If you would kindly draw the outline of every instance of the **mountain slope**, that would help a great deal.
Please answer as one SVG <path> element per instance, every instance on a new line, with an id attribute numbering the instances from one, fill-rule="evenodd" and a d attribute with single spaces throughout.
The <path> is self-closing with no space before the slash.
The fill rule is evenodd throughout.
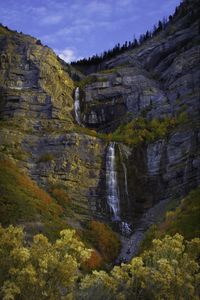
<path id="1" fill-rule="evenodd" d="M 0 64 L 1 69 L 0 80 L 0 119 L 1 124 L 0 133 L 0 150 L 1 158 L 9 158 L 19 162 L 18 166 L 22 168 L 41 186 L 47 190 L 52 191 L 56 185 L 64 192 L 68 188 L 68 194 L 73 204 L 73 209 L 79 220 L 91 218 L 92 201 L 87 201 L 90 194 L 95 200 L 95 188 L 98 184 L 99 174 L 101 167 L 102 160 L 103 143 L 95 138 L 80 133 L 76 133 L 79 129 L 74 122 L 73 95 L 74 83 L 65 71 L 63 66 L 52 50 L 41 45 L 40 41 L 33 38 L 10 30 L 4 27 L 0 27 L 0 51 L 1 55 Z"/>
<path id="2" fill-rule="evenodd" d="M 199 1 L 184 1 L 178 9 L 175 15 L 169 22 L 164 30 L 138 47 L 103 62 L 96 67 L 101 71 L 91 74 L 78 83 L 81 89 L 80 104 L 82 108 L 82 122 L 87 126 L 102 132 L 110 133 L 110 139 L 119 143 L 116 152 L 118 164 L 118 177 L 122 214 L 125 219 L 134 220 L 137 214 L 150 207 L 155 203 L 163 199 L 183 196 L 200 183 L 200 155 L 199 151 L 200 141 L 199 125 L 200 115 L 200 58 L 199 54 L 200 48 L 199 21 Z M 129 196 L 127 197 L 124 183 L 127 178 Z M 102 206 L 107 196 L 103 195 Z M 103 183 L 107 178 L 102 178 Z M 126 165 L 126 173 L 123 166 Z"/>
<path id="3" fill-rule="evenodd" d="M 12 160 L 41 187 L 53 195 L 65 210 L 67 206 L 66 194 L 70 201 L 70 212 L 66 217 L 69 224 L 76 227 L 83 227 L 88 220 L 97 218 L 110 223 L 118 229 L 112 221 L 110 208 L 107 202 L 107 194 L 106 159 L 110 141 L 116 141 L 114 152 L 118 184 L 120 216 L 122 223 L 128 222 L 133 230 L 137 226 L 143 213 L 162 199 L 169 200 L 183 196 L 200 183 L 200 143 L 199 122 L 200 116 L 199 87 L 200 83 L 199 52 L 199 22 L 197 18 L 199 10 L 198 1 L 186 1 L 164 30 L 135 49 L 126 52 L 102 63 L 101 71 L 85 77 L 66 65 L 47 47 L 34 38 L 0 27 L 0 116 L 1 120 L 0 137 L 0 158 Z M 73 101 L 75 85 L 80 87 L 80 102 L 82 123 L 89 128 L 76 125 Z M 74 83 L 67 72 L 78 79 L 84 78 Z M 191 18 L 191 11 L 195 12 Z"/>

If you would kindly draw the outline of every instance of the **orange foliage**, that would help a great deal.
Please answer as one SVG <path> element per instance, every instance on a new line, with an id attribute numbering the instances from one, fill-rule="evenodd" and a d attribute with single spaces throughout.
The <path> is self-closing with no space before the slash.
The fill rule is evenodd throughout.
<path id="1" fill-rule="evenodd" d="M 19 184 L 23 185 L 24 186 L 31 191 L 33 195 L 37 198 L 41 199 L 44 203 L 49 204 L 52 202 L 50 195 L 46 194 L 48 193 L 38 187 L 36 183 L 34 182 L 24 174 L 20 174 L 18 177 Z"/>
<path id="2" fill-rule="evenodd" d="M 13 175 L 16 178 L 18 186 L 20 186 L 25 187 L 29 194 L 30 192 L 32 196 L 42 201 L 42 202 L 46 204 L 50 204 L 52 203 L 52 199 L 50 195 L 47 192 L 43 190 L 32 180 L 23 172 L 15 165 L 10 161 L 6 160 L 2 160 L 1 163 L 1 165 L 9 170 Z M 61 207 L 57 205 L 58 210 L 61 212 L 62 212 L 62 208 Z"/>
<path id="3" fill-rule="evenodd" d="M 53 188 L 50 191 L 53 197 L 57 200 L 59 204 L 65 204 L 70 202 L 70 199 L 68 195 L 64 189 L 57 187 Z"/>
<path id="4" fill-rule="evenodd" d="M 49 204 L 53 201 L 52 200 L 50 196 L 43 190 L 38 187 L 36 183 L 31 180 L 26 174 L 21 173 L 17 175 L 17 180 L 19 184 L 26 187 L 35 197 L 41 199 L 44 203 Z"/>
<path id="5" fill-rule="evenodd" d="M 105 261 L 110 262 L 112 261 L 118 256 L 120 248 L 120 242 L 118 238 L 116 233 L 113 232 L 111 228 L 107 225 L 98 221 L 91 221 L 90 224 L 90 236 L 91 240 L 102 255 Z"/>
<path id="6" fill-rule="evenodd" d="M 83 268 L 86 272 L 87 271 L 97 270 L 101 268 L 103 264 L 103 260 L 101 255 L 100 254 L 100 253 L 95 250 L 93 250 L 90 257 L 88 261 L 87 261 L 83 264 Z"/>

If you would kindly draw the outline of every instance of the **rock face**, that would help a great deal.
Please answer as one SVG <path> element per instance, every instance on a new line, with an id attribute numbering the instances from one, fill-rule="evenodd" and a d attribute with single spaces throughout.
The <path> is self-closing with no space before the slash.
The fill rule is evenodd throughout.
<path id="1" fill-rule="evenodd" d="M 70 122 L 72 118 L 71 113 L 73 103 L 71 95 L 72 94 L 73 84 L 72 80 L 64 72 L 61 66 L 52 50 L 39 44 L 39 42 L 31 37 L 22 35 L 5 29 L 6 28 L 1 27 L 0 32 L 0 62 L 1 72 L 0 76 L 1 98 L 1 102 L 0 113 L 2 117 L 17 117 L 54 119 L 64 120 Z"/>
<path id="2" fill-rule="evenodd" d="M 199 23 L 198 17 L 192 19 L 190 11 L 194 10 L 197 17 L 199 13 L 199 1 L 188 1 L 187 12 L 182 16 L 180 11 L 160 34 L 144 43 L 138 48 L 128 51 L 109 60 L 94 68 L 87 69 L 86 74 L 95 70 L 101 70 L 88 75 L 88 82 L 82 90 L 82 120 L 85 125 L 106 132 L 110 132 L 125 121 L 143 116 L 148 120 L 176 117 L 181 114 L 185 114 L 190 120 L 190 124 L 180 126 L 164 139 L 154 142 L 128 149 L 124 145 L 119 145 L 119 154 L 118 171 L 122 219 L 131 220 L 161 199 L 176 197 L 183 195 L 200 183 L 200 159 L 199 155 L 200 139 L 199 123 L 200 115 L 200 46 Z M 102 214 L 107 209 L 104 205 L 106 198 L 101 195 L 102 201 Z M 127 176 L 128 196 L 126 190 L 126 178 Z M 101 180 L 105 187 L 105 178 Z"/>
<path id="3" fill-rule="evenodd" d="M 97 79 L 91 84 L 86 85 L 84 90 L 85 94 L 82 100 L 85 104 L 85 108 L 83 120 L 87 126 L 95 127 L 102 129 L 118 122 L 129 113 L 134 118 L 140 116 L 142 112 L 149 118 L 169 116 L 174 115 L 181 110 L 193 115 L 197 118 L 199 114 L 200 58 L 200 48 L 199 25 L 198 17 L 191 22 L 190 10 L 194 5 L 196 14 L 199 9 L 198 5 L 198 1 L 191 1 L 188 7 L 188 13 L 185 17 L 178 16 L 173 19 L 161 34 L 147 41 L 140 47 L 120 55 L 104 63 L 101 71 L 90 75 Z"/>
<path id="4" fill-rule="evenodd" d="M 43 46 L 35 39 L 9 30 L 0 26 L 0 64 L 1 68 L 0 77 L 0 116 L 1 120 L 0 137 L 0 147 L 1 157 L 16 160 L 40 186 L 48 190 L 53 186 L 64 187 L 67 191 L 71 204 L 74 220 L 83 221 L 92 217 L 92 212 L 96 209 L 95 205 L 96 201 L 96 187 L 98 186 L 104 151 L 104 142 L 94 137 L 89 136 L 83 133 L 77 133 L 75 128 L 73 99 L 74 87 L 73 82 L 63 68 L 53 51 L 48 48 Z"/>
<path id="5" fill-rule="evenodd" d="M 139 216 L 148 208 L 162 199 L 170 198 L 183 195 L 200 183 L 200 133 L 199 129 L 200 109 L 200 49 L 199 24 L 198 19 L 188 23 L 189 13 L 182 17 L 178 15 L 167 25 L 166 29 L 134 50 L 128 51 L 87 71 L 102 70 L 87 76 L 84 86 L 80 86 L 81 121 L 87 127 L 106 132 L 112 131 L 121 123 L 142 116 L 149 120 L 156 118 L 173 117 L 184 112 L 191 121 L 174 129 L 167 137 L 151 142 L 132 147 L 120 143 L 116 145 L 116 156 L 120 201 L 120 219 L 135 225 Z M 106 191 L 106 158 L 108 146 L 106 141 L 95 136 L 91 130 L 76 125 L 74 115 L 74 85 L 67 72 L 71 70 L 58 59 L 51 49 L 43 46 L 35 39 L 0 27 L 0 123 L 0 157 L 14 159 L 35 180 L 43 187 L 49 191 L 53 185 L 66 188 L 70 199 L 73 212 L 72 218 L 76 225 L 94 217 L 110 220 Z M 86 78 L 73 69 L 72 77 Z"/>

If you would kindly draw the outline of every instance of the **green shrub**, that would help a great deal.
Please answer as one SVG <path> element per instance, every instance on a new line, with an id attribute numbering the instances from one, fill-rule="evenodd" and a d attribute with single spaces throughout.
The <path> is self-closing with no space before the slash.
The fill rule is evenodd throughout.
<path id="1" fill-rule="evenodd" d="M 97 77 L 95 76 L 90 76 L 92 75 L 85 77 L 85 78 L 75 84 L 78 86 L 82 89 L 83 89 L 88 85 L 93 83 L 97 81 Z"/>
<path id="2" fill-rule="evenodd" d="M 198 188 L 190 192 L 189 195 L 182 200 L 181 203 L 176 209 L 170 210 L 166 212 L 165 220 L 156 226 L 154 225 L 148 230 L 142 243 L 140 251 L 143 251 L 150 248 L 152 244 L 152 240 L 155 238 L 160 238 L 167 234 L 173 234 L 178 233 L 184 236 L 185 239 L 190 240 L 196 237 L 200 237 L 200 221 L 199 223 L 200 215 L 200 186 Z"/>

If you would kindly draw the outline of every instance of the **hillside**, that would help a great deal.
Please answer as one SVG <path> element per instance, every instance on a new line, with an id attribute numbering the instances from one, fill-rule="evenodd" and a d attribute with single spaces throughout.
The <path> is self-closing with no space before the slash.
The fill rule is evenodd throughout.
<path id="1" fill-rule="evenodd" d="M 13 160 L 41 186 L 50 191 L 58 185 L 63 195 L 68 188 L 68 194 L 73 203 L 75 215 L 77 213 L 75 220 L 82 214 L 81 220 L 85 218 L 87 219 L 91 209 L 88 202 L 88 195 L 90 190 L 91 195 L 98 184 L 98 179 L 100 171 L 103 148 L 102 142 L 92 137 L 77 133 L 78 128 L 74 121 L 73 102 L 73 92 L 74 84 L 53 52 L 47 47 L 42 46 L 40 42 L 33 38 L 1 27 L 0 33 L 1 71 L 0 79 L 1 101 L 0 107 L 1 127 L 0 140 L 1 148 L 1 157 Z"/>
<path id="2" fill-rule="evenodd" d="M 138 43 L 124 45 L 93 59 L 84 59 L 71 65 L 65 63 L 50 49 L 35 38 L 9 29 L 0 25 L 0 267 L 0 299 L 7 300 L 46 299 L 87 300 L 158 300 L 199 299 L 200 211 L 200 49 L 200 0 L 184 0 L 166 23 L 142 38 Z"/>
<path id="3" fill-rule="evenodd" d="M 162 199 L 184 196 L 199 184 L 199 121 L 200 117 L 199 86 L 200 70 L 199 49 L 200 45 L 199 30 L 199 1 L 184 1 L 162 31 L 145 41 L 138 47 L 106 60 L 95 66 L 88 62 L 82 67 L 100 71 L 91 73 L 76 84 L 80 87 L 80 119 L 83 125 L 97 131 L 99 136 L 116 143 L 115 150 L 117 167 L 121 214 L 123 220 L 136 220 L 137 215 Z M 106 192 L 101 201 L 101 212 L 105 212 Z M 101 179 L 101 184 L 105 186 L 106 176 Z"/>
<path id="4" fill-rule="evenodd" d="M 0 158 L 1 165 L 0 182 L 1 190 L 0 199 L 1 207 L 0 214 L 2 226 L 22 224 L 29 233 L 43 232 L 53 239 L 57 237 L 58 231 L 66 226 L 76 228 L 83 237 L 94 220 L 110 225 L 119 235 L 122 241 L 139 229 L 144 234 L 151 224 L 160 220 L 165 212 L 168 204 L 185 196 L 200 184 L 200 134 L 199 130 L 200 110 L 200 67 L 199 0 L 183 2 L 162 30 L 145 40 L 139 45 L 103 61 L 98 65 L 88 66 L 87 77 L 76 69 L 77 65 L 70 66 L 57 57 L 52 50 L 33 37 L 10 30 L 6 27 L 0 26 Z M 160 203 L 163 209 L 141 228 L 142 221 L 150 210 Z"/>

